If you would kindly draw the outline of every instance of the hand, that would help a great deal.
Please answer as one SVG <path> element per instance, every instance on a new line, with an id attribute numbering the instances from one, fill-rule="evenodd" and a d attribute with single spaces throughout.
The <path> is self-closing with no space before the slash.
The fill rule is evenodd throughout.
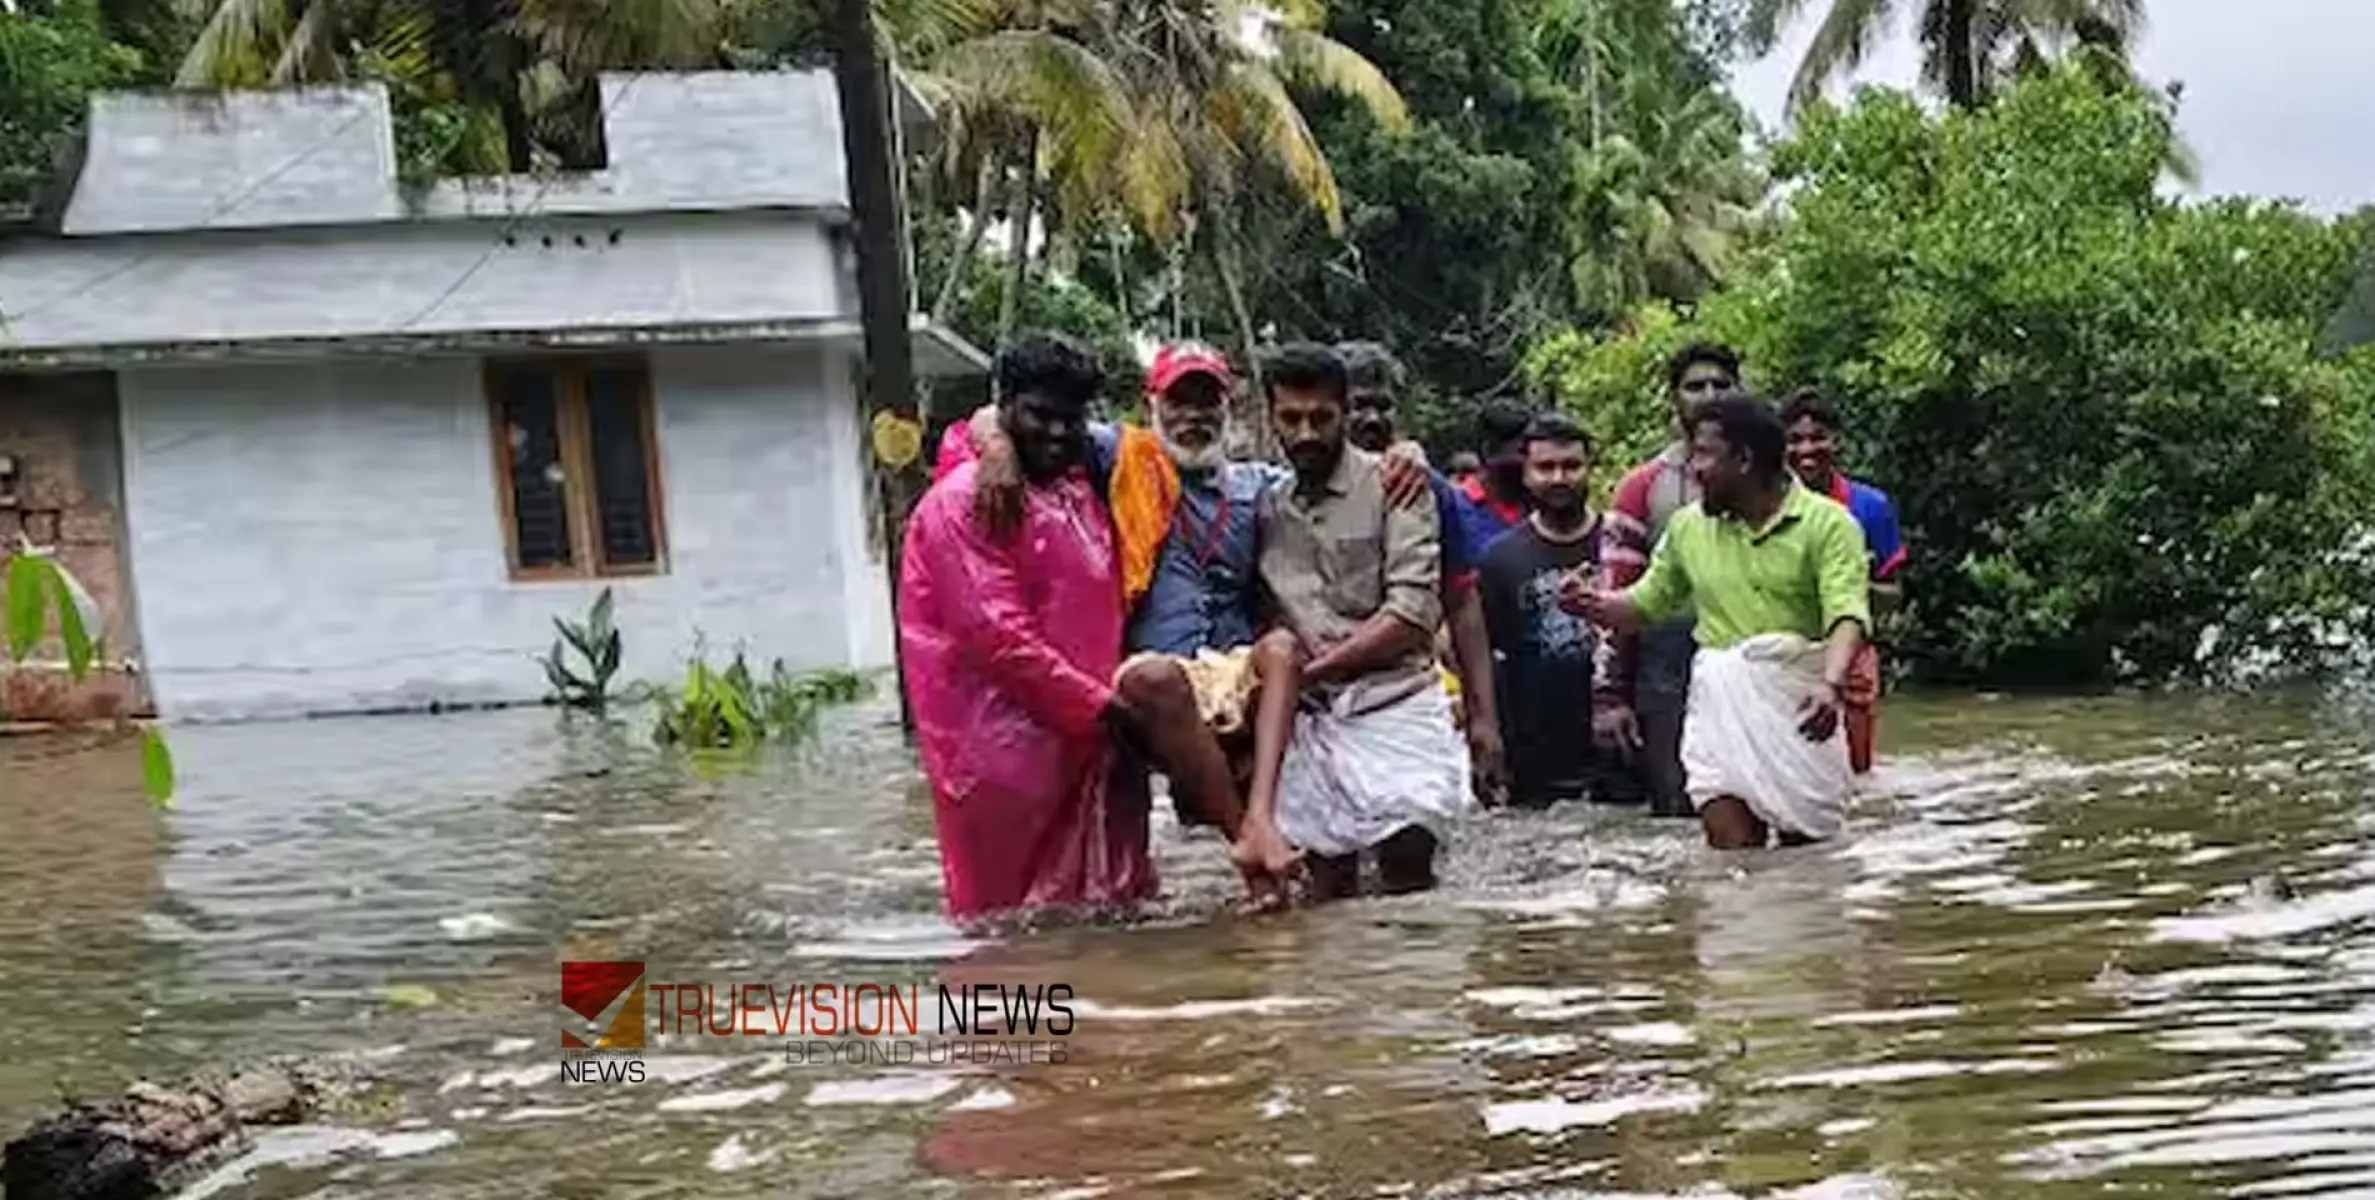
<path id="1" fill-rule="evenodd" d="M 1024 504 L 1024 481 L 1010 441 L 1000 431 L 981 441 L 978 447 L 974 502 L 974 519 L 992 538 L 1002 540 L 1011 536 L 1021 527 Z"/>
<path id="2" fill-rule="evenodd" d="M 1487 806 L 1499 806 L 1506 788 L 1506 761 L 1504 744 L 1496 720 L 1478 719 L 1472 716 L 1467 723 L 1465 733 L 1471 756 L 1472 780 L 1479 802 Z"/>
<path id="3" fill-rule="evenodd" d="M 1640 750 L 1643 744 L 1636 713 L 1629 705 L 1612 705 L 1595 709 L 1592 715 L 1592 733 L 1595 743 L 1603 749 L 1629 758 Z"/>
<path id="4" fill-rule="evenodd" d="M 1810 742 L 1825 742 L 1836 732 L 1840 724 L 1842 703 L 1839 686 L 1826 680 L 1820 683 L 1799 705 L 1800 731 Z"/>
<path id="5" fill-rule="evenodd" d="M 1600 619 L 1596 614 L 1606 603 L 1606 594 L 1599 589 L 1595 580 L 1582 570 L 1571 570 L 1561 577 L 1558 589 L 1558 601 L 1562 609 L 1571 614 L 1584 617 L 1596 622 Z"/>
<path id="6" fill-rule="evenodd" d="M 1413 507 L 1422 500 L 1431 500 L 1431 472 L 1423 448 L 1413 441 L 1402 440 L 1387 449 L 1381 460 L 1386 501 L 1394 508 Z"/>

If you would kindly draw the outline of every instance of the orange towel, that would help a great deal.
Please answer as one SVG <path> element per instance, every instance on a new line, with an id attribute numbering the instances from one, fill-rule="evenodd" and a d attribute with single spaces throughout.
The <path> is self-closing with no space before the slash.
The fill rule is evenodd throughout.
<path id="1" fill-rule="evenodd" d="M 1135 605 L 1148 591 L 1182 491 L 1176 468 L 1157 434 L 1136 426 L 1122 426 L 1109 494 L 1120 558 L 1125 605 Z"/>

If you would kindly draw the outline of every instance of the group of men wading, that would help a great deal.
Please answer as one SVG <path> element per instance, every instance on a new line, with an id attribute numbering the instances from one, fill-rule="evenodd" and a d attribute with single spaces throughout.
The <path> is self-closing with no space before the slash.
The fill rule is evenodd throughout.
<path id="1" fill-rule="evenodd" d="M 1219 828 L 1256 908 L 1357 893 L 1366 859 L 1386 894 L 1431 888 L 1443 833 L 1480 803 L 1535 807 L 1584 798 L 1699 816 L 1711 845 L 1732 849 L 1820 840 L 1839 832 L 1854 775 L 1869 768 L 1879 672 L 1868 629 L 1904 557 L 1887 497 L 1836 470 L 1838 421 L 1804 392 L 1781 411 L 1741 392 L 1738 356 L 1718 346 L 1687 347 L 1669 366 L 1681 439 L 1621 481 L 1605 514 L 1589 504 L 1590 439 L 1564 416 L 1488 413 L 1484 451 L 1455 482 L 1394 428 L 1398 368 L 1383 347 L 1292 345 L 1271 351 L 1259 372 L 1266 417 L 1288 465 L 1231 460 L 1225 452 L 1235 380 L 1225 357 L 1193 343 L 1163 348 L 1147 372 L 1148 429 L 1091 419 L 1104 379 L 1093 353 L 1067 338 L 1031 334 L 997 355 L 993 402 L 944 435 L 933 484 L 909 521 L 899 586 L 900 647 L 925 770 L 932 780 L 948 910 L 962 920 L 1015 909 L 1125 905 L 1152 896 L 1149 776 L 1162 773 L 1182 823 Z"/>

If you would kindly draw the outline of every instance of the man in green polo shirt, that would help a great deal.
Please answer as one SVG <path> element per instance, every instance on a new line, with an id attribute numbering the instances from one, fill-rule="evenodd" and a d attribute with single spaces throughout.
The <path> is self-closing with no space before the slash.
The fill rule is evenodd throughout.
<path id="1" fill-rule="evenodd" d="M 1861 529 L 1845 508 L 1802 487 L 1786 469 L 1786 429 L 1769 403 L 1751 397 L 1728 396 L 1701 403 L 1693 412 L 1690 464 L 1703 498 L 1674 516 L 1642 577 L 1626 590 L 1602 590 L 1578 574 L 1565 581 L 1565 605 L 1609 629 L 1627 633 L 1650 623 L 1695 613 L 1697 642 L 1682 751 L 1689 788 L 1711 845 L 1721 849 L 1761 847 L 1777 834 L 1784 845 L 1819 840 L 1839 832 L 1853 779 L 1840 726 L 1844 683 L 1870 623 L 1868 563 Z"/>

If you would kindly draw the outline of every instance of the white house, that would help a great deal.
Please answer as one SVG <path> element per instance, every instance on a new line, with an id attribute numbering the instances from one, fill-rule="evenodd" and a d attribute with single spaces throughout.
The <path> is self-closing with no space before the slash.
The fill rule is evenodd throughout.
<path id="1" fill-rule="evenodd" d="M 695 639 L 799 667 L 886 664 L 893 653 L 888 590 L 854 369 L 861 346 L 836 93 L 829 73 L 611 75 L 601 80 L 608 165 L 590 173 L 439 182 L 421 195 L 399 188 L 386 93 L 376 85 L 257 93 L 110 95 L 95 100 L 81 169 L 52 227 L 0 241 L 0 539 L 57 543 L 105 608 L 111 651 L 129 663 L 130 703 L 176 718 L 246 718 L 538 699 L 553 616 L 580 614 L 604 586 L 615 588 L 629 679 L 673 676 Z M 980 352 L 919 320 L 914 326 L 918 371 L 967 374 L 986 365 Z"/>

